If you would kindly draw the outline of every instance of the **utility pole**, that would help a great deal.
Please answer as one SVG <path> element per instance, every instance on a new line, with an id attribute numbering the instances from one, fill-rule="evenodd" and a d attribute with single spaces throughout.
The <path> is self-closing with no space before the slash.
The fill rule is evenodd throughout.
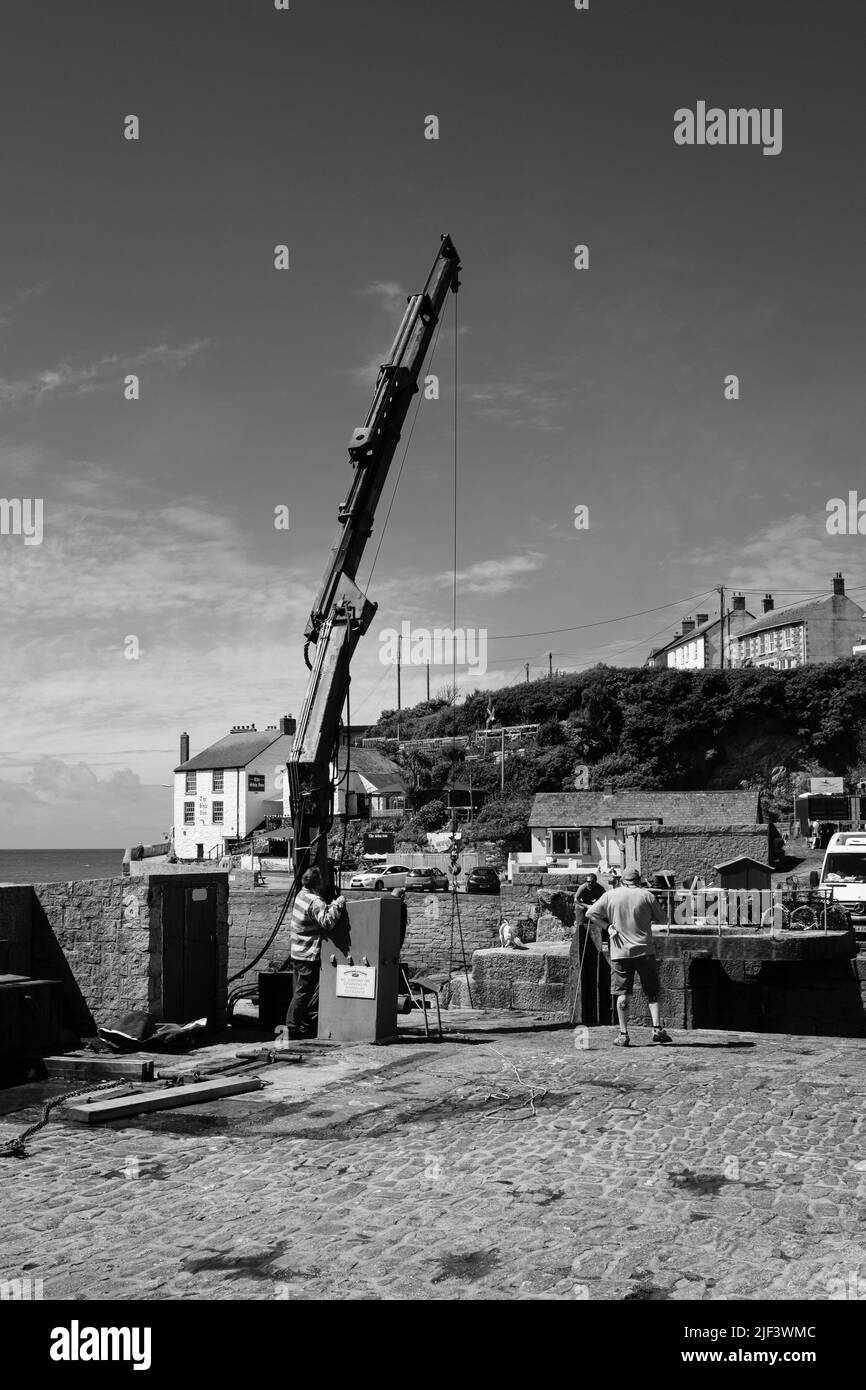
<path id="1" fill-rule="evenodd" d="M 398 633 L 397 677 L 397 740 L 399 746 L 401 735 L 401 673 L 402 641 L 402 635 Z"/>
<path id="2" fill-rule="evenodd" d="M 530 677 L 530 669 L 529 662 L 525 664 L 526 679 L 526 683 L 529 683 Z"/>
<path id="3" fill-rule="evenodd" d="M 549 678 L 552 682 L 553 675 L 552 658 L 553 654 L 551 650 L 548 654 L 549 668 Z"/>
<path id="4" fill-rule="evenodd" d="M 501 727 L 501 768 L 500 785 L 501 795 L 504 796 L 505 788 L 505 727 Z"/>
<path id="5" fill-rule="evenodd" d="M 429 660 L 426 664 L 426 697 L 428 704 L 430 701 L 430 664 Z"/>
<path id="6" fill-rule="evenodd" d="M 720 669 L 724 669 L 725 665 L 725 587 L 719 584 L 718 589 L 720 597 Z"/>

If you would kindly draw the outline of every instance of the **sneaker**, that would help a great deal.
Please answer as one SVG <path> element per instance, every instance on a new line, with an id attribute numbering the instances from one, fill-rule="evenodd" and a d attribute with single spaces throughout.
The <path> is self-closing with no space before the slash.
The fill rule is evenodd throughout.
<path id="1" fill-rule="evenodd" d="M 665 1029 L 662 1027 L 653 1030 L 652 1039 L 652 1043 L 665 1044 L 669 1044 L 673 1041 L 671 1037 Z"/>
<path id="2" fill-rule="evenodd" d="M 630 1038 L 628 1034 L 620 1032 L 618 1036 L 614 1041 L 614 1046 L 621 1047 L 630 1047 Z"/>

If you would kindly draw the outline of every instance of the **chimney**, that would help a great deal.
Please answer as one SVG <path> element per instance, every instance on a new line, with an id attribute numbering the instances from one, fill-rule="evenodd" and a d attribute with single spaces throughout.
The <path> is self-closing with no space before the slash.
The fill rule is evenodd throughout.
<path id="1" fill-rule="evenodd" d="M 296 731 L 297 725 L 296 720 L 290 715 L 285 715 L 280 718 L 280 733 L 284 735 L 294 735 Z"/>
<path id="2" fill-rule="evenodd" d="M 685 636 L 691 633 L 695 627 L 695 621 L 690 618 L 684 618 L 682 622 L 682 635 Z"/>
<path id="3" fill-rule="evenodd" d="M 698 613 L 696 617 L 696 621 L 698 626 L 702 626 L 709 621 L 709 613 Z"/>
<path id="4" fill-rule="evenodd" d="M 771 612 L 774 608 L 774 601 L 771 594 L 765 594 L 765 595 L 762 601 L 762 609 L 764 613 Z"/>
<path id="5" fill-rule="evenodd" d="M 603 795 L 608 796 L 613 795 L 614 788 L 612 782 L 605 782 L 602 787 Z"/>
<path id="6" fill-rule="evenodd" d="M 845 583 L 843 578 L 841 572 L 837 572 L 833 579 L 833 593 L 837 596 L 845 596 Z"/>
<path id="7" fill-rule="evenodd" d="M 180 734 L 179 762 L 182 764 L 188 761 L 190 756 L 190 745 L 188 733 L 184 732 Z"/>
<path id="8" fill-rule="evenodd" d="M 733 612 L 745 612 L 745 595 L 734 594 L 733 599 Z"/>

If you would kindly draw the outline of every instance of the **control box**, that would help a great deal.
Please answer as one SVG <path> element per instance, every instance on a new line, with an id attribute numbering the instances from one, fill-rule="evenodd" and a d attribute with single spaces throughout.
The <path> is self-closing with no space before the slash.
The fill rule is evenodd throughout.
<path id="1" fill-rule="evenodd" d="M 322 939 L 318 1038 L 350 1042 L 373 1042 L 395 1037 L 397 1033 L 397 1000 L 399 975 L 400 929 L 403 904 L 390 894 L 376 895 L 367 894 L 347 898 L 346 910 L 331 935 Z"/>

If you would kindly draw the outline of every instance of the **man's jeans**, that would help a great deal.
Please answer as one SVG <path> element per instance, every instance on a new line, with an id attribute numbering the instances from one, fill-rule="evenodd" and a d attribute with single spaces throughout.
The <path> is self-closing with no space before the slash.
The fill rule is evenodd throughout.
<path id="1" fill-rule="evenodd" d="M 287 1025 L 290 1038 L 313 1038 L 317 1037 L 319 1002 L 320 959 L 304 961 L 292 960 L 293 978 L 293 995 L 287 1016 Z"/>

